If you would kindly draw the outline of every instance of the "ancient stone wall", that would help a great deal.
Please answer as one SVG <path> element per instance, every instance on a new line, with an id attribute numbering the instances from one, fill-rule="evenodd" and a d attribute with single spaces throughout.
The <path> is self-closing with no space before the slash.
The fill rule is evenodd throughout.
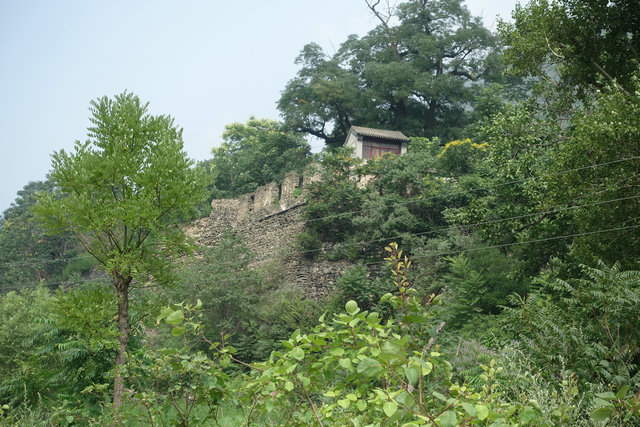
<path id="1" fill-rule="evenodd" d="M 212 211 L 209 217 L 198 220 L 189 228 L 188 233 L 195 237 L 200 245 L 214 246 L 220 242 L 226 230 L 232 230 L 241 235 L 256 257 L 254 262 L 257 267 L 273 262 L 282 270 L 287 281 L 301 288 L 309 298 L 318 298 L 326 295 L 334 285 L 336 280 L 350 264 L 344 261 L 332 262 L 313 259 L 304 256 L 295 246 L 296 235 L 304 231 L 304 221 L 302 217 L 302 208 L 305 202 L 303 190 L 309 182 L 319 178 L 311 174 L 301 177 L 293 171 L 286 175 L 280 187 L 274 182 L 259 188 L 255 192 L 236 199 L 213 200 Z"/>

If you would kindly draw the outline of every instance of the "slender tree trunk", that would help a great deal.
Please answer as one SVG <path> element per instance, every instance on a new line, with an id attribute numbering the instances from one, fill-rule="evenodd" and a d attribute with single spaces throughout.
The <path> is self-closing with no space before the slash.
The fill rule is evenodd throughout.
<path id="1" fill-rule="evenodd" d="M 119 347 L 116 355 L 115 368 L 115 374 L 113 396 L 113 404 L 116 409 L 120 407 L 122 403 L 124 391 L 124 380 L 122 370 L 126 362 L 126 353 L 128 344 L 130 329 L 128 311 L 128 295 L 129 285 L 132 279 L 129 277 L 123 277 L 117 273 L 113 273 L 113 283 L 116 290 L 118 301 L 118 335 Z"/>
<path id="2" fill-rule="evenodd" d="M 436 114 L 437 103 L 434 99 L 428 102 L 429 108 L 427 112 L 426 121 L 426 127 L 428 131 L 431 131 L 431 133 L 427 133 L 431 136 L 437 125 Z"/>

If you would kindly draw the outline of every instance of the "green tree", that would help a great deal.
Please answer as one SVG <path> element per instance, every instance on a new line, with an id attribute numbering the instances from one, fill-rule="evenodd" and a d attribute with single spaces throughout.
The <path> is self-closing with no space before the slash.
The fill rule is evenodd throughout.
<path id="1" fill-rule="evenodd" d="M 506 59 L 512 70 L 522 75 L 556 78 L 574 85 L 601 88 L 608 83 L 613 83 L 624 91 L 630 91 L 632 73 L 637 70 L 640 57 L 640 5 L 632 0 L 595 1 L 589 0 L 532 0 L 525 6 L 517 5 L 513 13 L 514 23 L 501 23 L 501 35 L 508 47 L 505 51 Z"/>
<path id="2" fill-rule="evenodd" d="M 254 257 L 239 235 L 227 232 L 216 247 L 202 249 L 202 257 L 181 270 L 178 284 L 171 294 L 174 301 L 185 301 L 197 294 L 203 301 L 202 312 L 202 324 L 207 335 L 219 339 L 224 335 L 229 335 L 228 341 L 242 353 L 243 358 L 251 359 L 252 341 L 250 335 L 256 327 L 259 303 L 265 292 L 262 278 L 257 271 L 248 268 Z"/>
<path id="3" fill-rule="evenodd" d="M 44 369 L 37 372 L 29 368 L 33 365 L 32 361 L 36 358 L 34 345 L 26 345 L 29 340 L 38 335 L 43 328 L 43 324 L 37 319 L 52 310 L 52 304 L 50 292 L 46 288 L 39 287 L 35 289 L 23 289 L 17 292 L 13 291 L 0 296 L 0 374 L 2 378 L 0 382 L 0 403 L 13 405 L 17 402 L 30 400 L 37 397 L 38 393 L 43 394 L 50 375 L 43 375 L 43 371 L 47 372 L 48 364 L 39 365 Z"/>
<path id="4" fill-rule="evenodd" d="M 591 205 L 585 209 L 568 209 L 565 214 L 575 232 L 582 233 L 617 228 L 621 230 L 599 234 L 582 236 L 572 239 L 572 252 L 580 262 L 593 262 L 595 257 L 609 263 L 620 261 L 624 267 L 632 267 L 640 255 L 638 216 L 640 209 L 640 184 L 637 178 L 640 165 L 640 104 L 639 85 L 636 81 L 630 88 L 636 94 L 627 95 L 615 89 L 603 91 L 598 99 L 578 112 L 571 122 L 571 135 L 558 147 L 549 170 L 549 176 L 544 179 L 547 190 L 547 202 L 570 208 L 576 205 Z"/>
<path id="5" fill-rule="evenodd" d="M 72 406 L 78 408 L 84 403 L 90 405 L 84 409 L 95 410 L 102 396 L 99 392 L 97 401 L 95 395 L 86 392 L 87 386 L 100 390 L 107 388 L 114 356 L 118 346 L 118 333 L 115 325 L 112 321 L 115 303 L 115 293 L 104 283 L 95 282 L 76 289 L 59 290 L 52 294 L 45 288 L 8 293 L 0 298 L 0 346 L 2 373 L 0 384 L 0 401 L 15 407 L 19 404 L 25 404 L 33 408 L 66 397 Z"/>
<path id="6" fill-rule="evenodd" d="M 518 244 L 507 250 L 519 253 L 533 276 L 552 256 L 571 257 L 585 263 L 600 259 L 610 262 L 633 263 L 638 254 L 637 235 L 638 184 L 634 181 L 637 168 L 639 110 L 637 49 L 638 45 L 637 4 L 628 1 L 534 0 L 525 7 L 516 7 L 513 24 L 502 23 L 501 35 L 508 45 L 505 55 L 511 70 L 518 75 L 535 77 L 538 81 L 530 99 L 504 108 L 477 131 L 488 144 L 487 165 L 494 172 L 487 174 L 485 184 L 490 190 L 476 198 L 457 214 L 451 211 L 448 219 L 470 223 L 483 222 L 480 228 L 484 237 L 494 244 Z"/>
<path id="7" fill-rule="evenodd" d="M 540 287 L 525 298 L 514 296 L 512 301 L 517 307 L 504 309 L 503 326 L 515 334 L 518 340 L 517 344 L 540 366 L 544 366 L 544 372 L 549 378 L 559 374 L 565 367 L 576 373 L 581 381 L 616 387 L 631 385 L 635 390 L 640 384 L 638 372 L 640 353 L 638 305 L 640 301 L 640 271 L 623 271 L 618 263 L 610 267 L 599 261 L 596 267 L 581 266 L 581 277 L 562 280 L 544 275 L 539 281 Z"/>
<path id="8" fill-rule="evenodd" d="M 238 123 L 228 124 L 223 135 L 223 143 L 218 147 L 212 148 L 213 158 L 200 164 L 209 174 L 211 178 L 210 186 L 214 198 L 234 197 L 254 191 L 259 186 L 264 185 L 272 181 L 281 181 L 289 171 L 301 171 L 306 166 L 310 159 L 310 147 L 302 135 L 285 130 L 282 124 L 276 121 L 251 117 L 246 124 Z"/>
<path id="9" fill-rule="evenodd" d="M 295 62 L 302 66 L 296 77 L 287 84 L 278 103 L 286 124 L 297 131 L 308 133 L 322 139 L 330 146 L 341 145 L 352 124 L 397 129 L 414 136 L 459 137 L 462 127 L 468 122 L 475 95 L 485 82 L 501 78 L 496 39 L 482 24 L 480 18 L 473 17 L 460 0 L 412 0 L 385 11 L 379 7 L 380 1 L 367 1 L 367 6 L 381 23 L 361 39 L 352 34 L 341 46 L 335 55 L 328 57 L 317 44 L 312 43 L 305 46 Z"/>
<path id="10" fill-rule="evenodd" d="M 332 153 L 325 153 L 322 159 L 321 179 L 310 184 L 308 190 L 309 194 L 305 208 L 306 226 L 311 235 L 319 237 L 324 242 L 338 242 L 343 241 L 355 232 L 351 212 L 360 210 L 365 190 L 359 187 L 356 181 L 352 179 L 352 169 L 358 167 L 361 161 L 352 157 L 348 148 L 342 147 Z"/>
<path id="11" fill-rule="evenodd" d="M 36 202 L 36 193 L 53 191 L 53 185 L 48 181 L 38 181 L 27 184 L 18 193 L 14 203 L 0 215 L 0 288 L 8 289 L 15 289 L 28 284 L 43 281 L 60 280 L 66 262 L 60 258 L 76 257 L 78 251 L 70 233 L 54 236 L 47 236 L 45 231 L 32 214 L 31 208 Z"/>
<path id="12" fill-rule="evenodd" d="M 43 193 L 33 211 L 53 231 L 69 230 L 96 259 L 111 278 L 117 296 L 119 345 L 115 361 L 116 367 L 113 396 L 114 406 L 120 407 L 125 385 L 119 368 L 124 365 L 130 331 L 129 318 L 129 292 L 133 284 L 153 278 L 161 284 L 171 278 L 172 258 L 184 253 L 190 246 L 179 224 L 190 215 L 202 197 L 202 187 L 199 176 L 191 167 L 193 163 L 183 151 L 182 131 L 175 126 L 172 118 L 164 115 L 154 116 L 147 112 L 148 104 L 142 104 L 137 96 L 125 92 L 112 99 L 104 97 L 91 102 L 92 126 L 88 128 L 89 139 L 83 143 L 77 140 L 73 154 L 62 150 L 53 154 L 53 164 L 50 179 L 62 196 L 57 198 L 50 193 Z"/>

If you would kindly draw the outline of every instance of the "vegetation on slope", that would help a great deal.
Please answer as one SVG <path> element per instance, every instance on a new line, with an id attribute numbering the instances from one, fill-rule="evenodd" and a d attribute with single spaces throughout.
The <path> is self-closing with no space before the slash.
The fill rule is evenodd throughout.
<path id="1" fill-rule="evenodd" d="M 302 50 L 298 75 L 286 85 L 279 103 L 285 122 L 251 119 L 245 124 L 230 125 L 212 159 L 192 169 L 182 153 L 162 157 L 164 170 L 206 175 L 208 182 L 194 187 L 194 195 L 207 187 L 209 197 L 233 197 L 305 166 L 311 159 L 301 131 L 324 138 L 328 148 L 319 155 L 323 177 L 308 190 L 305 232 L 297 239 L 309 258 L 350 259 L 355 265 L 343 273 L 329 299 L 310 302 L 300 291 L 284 284 L 277 264 L 253 271 L 247 243 L 230 233 L 219 246 L 175 261 L 164 252 L 170 247 L 159 231 L 174 232 L 179 214 L 148 227 L 156 260 L 169 268 L 149 268 L 115 238 L 132 235 L 128 221 L 148 218 L 154 211 L 143 202 L 111 209 L 106 201 L 93 209 L 71 202 L 76 178 L 95 184 L 90 201 L 109 183 L 116 203 L 127 190 L 144 196 L 148 181 L 135 181 L 140 168 L 106 177 L 98 175 L 115 169 L 77 165 L 75 176 L 63 173 L 72 159 L 62 152 L 48 182 L 28 184 L 0 221 L 0 412 L 0 422 L 10 425 L 160 424 L 281 425 L 637 425 L 640 421 L 640 316 L 639 207 L 640 97 L 637 10 L 625 1 L 535 0 L 514 10 L 514 23 L 501 25 L 499 39 L 485 30 L 458 1 L 409 1 L 386 16 L 375 2 L 367 3 L 380 24 L 364 37 L 350 37 L 330 59 L 311 43 Z M 126 362 L 116 371 L 115 355 L 122 352 L 123 329 L 118 330 L 118 299 L 123 300 L 107 283 L 72 273 L 91 270 L 70 235 L 79 231 L 77 223 L 65 234 L 50 237 L 31 209 L 38 197 L 65 221 L 88 212 L 92 225 L 105 225 L 83 241 L 112 274 L 130 277 Z M 338 146 L 350 124 L 399 129 L 412 136 L 408 154 L 401 157 L 387 156 L 362 164 Z M 151 129 L 171 138 L 156 138 L 160 152 L 180 144 L 173 123 Z M 135 155 L 116 144 L 88 154 L 80 143 L 77 158 Z M 185 193 L 170 175 L 151 180 L 155 185 Z M 94 250 L 102 237 L 116 245 L 105 253 Z M 128 134 L 121 119 L 109 121 L 116 133 Z M 125 387 L 113 406 L 114 379 Z M 75 285 L 54 291 L 48 289 L 68 278 Z M 163 273 L 176 269 L 172 284 Z M 147 139 L 136 147 L 147 153 Z"/>

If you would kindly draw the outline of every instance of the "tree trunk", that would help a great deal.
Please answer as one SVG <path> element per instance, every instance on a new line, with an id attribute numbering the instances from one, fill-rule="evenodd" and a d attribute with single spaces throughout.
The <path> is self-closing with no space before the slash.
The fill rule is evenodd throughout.
<path id="1" fill-rule="evenodd" d="M 434 132 L 437 125 L 436 114 L 437 102 L 434 100 L 430 100 L 428 104 L 429 106 L 426 117 L 426 129 L 432 132 L 427 132 L 427 135 L 432 136 Z"/>
<path id="2" fill-rule="evenodd" d="M 118 337 L 119 345 L 118 350 L 116 355 L 113 397 L 113 404 L 116 409 L 120 407 L 122 403 L 124 392 L 124 380 L 122 370 L 126 362 L 126 354 L 130 332 L 128 310 L 128 295 L 129 285 L 132 279 L 129 277 L 123 277 L 117 273 L 113 273 L 113 283 L 116 290 L 118 301 Z"/>

